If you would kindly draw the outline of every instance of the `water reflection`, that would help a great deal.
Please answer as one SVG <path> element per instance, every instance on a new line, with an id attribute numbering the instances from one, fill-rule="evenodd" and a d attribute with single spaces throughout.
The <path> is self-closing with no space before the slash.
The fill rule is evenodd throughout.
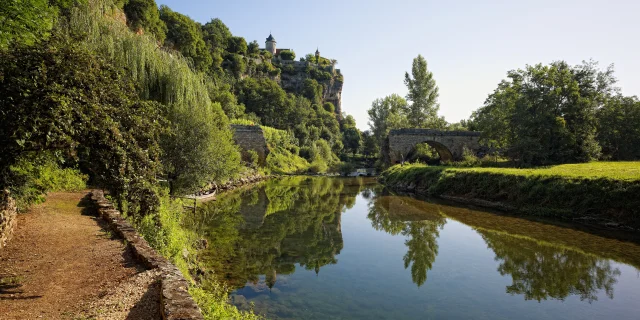
<path id="1" fill-rule="evenodd" d="M 489 315 L 496 310 L 493 304 L 506 303 L 509 296 L 520 296 L 519 301 L 567 300 L 572 296 L 591 304 L 604 296 L 612 300 L 622 272 L 615 260 L 639 266 L 640 246 L 599 237 L 570 229 L 390 194 L 371 179 L 351 179 L 291 177 L 265 182 L 250 189 L 234 191 L 200 207 L 197 213 L 188 217 L 186 225 L 209 244 L 198 252 L 199 278 L 207 286 L 212 276 L 224 281 L 230 291 L 243 288 L 234 298 L 237 305 L 248 308 L 247 300 L 256 303 L 256 309 L 272 317 L 328 319 L 327 312 L 338 318 L 369 318 L 373 315 L 382 318 L 400 317 L 396 306 L 402 305 L 403 318 L 423 318 L 425 301 L 430 301 L 429 310 L 439 310 L 438 315 L 449 315 L 450 305 L 446 298 L 479 301 L 474 307 Z M 387 241 L 398 243 L 385 248 L 364 244 L 382 236 Z M 503 312 L 534 312 L 530 303 Z M 493 295 L 478 295 L 477 288 L 495 289 Z M 452 243 L 451 238 L 462 237 L 473 243 Z M 437 257 L 448 251 L 448 257 L 439 263 Z M 459 266 L 469 261 L 475 264 L 475 268 Z M 315 280 L 318 274 L 324 275 L 319 282 L 308 277 L 309 272 Z M 363 200 L 367 203 L 356 204 L 357 195 Z M 345 237 L 352 240 L 347 245 L 350 250 L 345 249 Z M 349 221 L 348 228 L 343 231 L 343 221 Z M 374 281 L 382 278 L 395 280 L 387 282 Z M 405 275 L 409 286 L 402 283 Z M 466 317 L 474 311 L 465 310 Z M 510 282 L 505 288 L 504 277 Z M 373 228 L 361 229 L 370 224 Z M 478 268 L 486 271 L 475 273 Z M 551 317 L 561 317 L 555 313 Z"/>
<path id="2" fill-rule="evenodd" d="M 295 272 L 296 264 L 308 270 L 314 270 L 318 274 L 323 266 L 337 263 L 336 257 L 343 247 L 340 219 L 343 210 L 352 206 L 356 196 L 366 184 L 364 179 L 345 180 L 326 178 L 291 177 L 276 181 L 270 181 L 250 190 L 240 191 L 226 195 L 217 201 L 204 204 L 199 208 L 199 212 L 188 220 L 189 227 L 208 238 L 209 247 L 198 254 L 206 270 L 215 270 L 217 274 L 222 276 L 231 289 L 243 287 L 247 282 L 257 283 L 260 275 L 266 275 L 266 282 L 270 289 L 276 283 L 278 274 L 291 274 Z"/>
<path id="3" fill-rule="evenodd" d="M 411 265 L 411 274 L 413 282 L 419 287 L 427 281 L 427 273 L 432 267 L 438 253 L 437 239 L 440 231 L 446 223 L 446 219 L 438 213 L 433 213 L 422 211 L 409 203 L 415 199 L 390 196 L 387 192 L 378 191 L 378 195 L 373 197 L 373 201 L 369 202 L 369 211 L 368 216 L 374 229 L 381 230 L 393 235 L 402 235 L 406 237 L 405 244 L 407 251 L 403 258 L 405 270 Z M 410 221 L 414 219 L 420 221 Z"/>
<path id="4" fill-rule="evenodd" d="M 498 271 L 502 275 L 509 275 L 512 279 L 512 284 L 506 288 L 506 292 L 513 295 L 523 295 L 526 300 L 540 300 L 555 299 L 563 300 L 569 296 L 574 295 L 590 303 L 598 299 L 597 294 L 603 290 L 609 298 L 613 299 L 613 289 L 621 273 L 619 269 L 612 267 L 610 260 L 603 259 L 599 257 L 567 248 L 546 245 L 531 239 L 518 238 L 507 234 L 488 231 L 478 230 L 487 244 L 494 252 L 499 263 Z"/>

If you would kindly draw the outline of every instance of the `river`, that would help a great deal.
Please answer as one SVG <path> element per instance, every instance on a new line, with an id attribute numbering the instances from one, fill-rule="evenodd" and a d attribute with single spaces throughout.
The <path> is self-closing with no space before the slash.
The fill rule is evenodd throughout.
<path id="1" fill-rule="evenodd" d="M 224 194 L 215 201 L 202 204 L 195 214 L 190 213 L 186 223 L 188 228 L 207 240 L 208 245 L 198 255 L 199 262 L 208 275 L 212 274 L 228 287 L 232 302 L 241 309 L 251 310 L 273 319 L 638 319 L 640 311 L 640 245 L 597 235 L 564 226 L 491 213 L 475 209 L 391 194 L 370 178 L 291 177 L 272 180 Z"/>

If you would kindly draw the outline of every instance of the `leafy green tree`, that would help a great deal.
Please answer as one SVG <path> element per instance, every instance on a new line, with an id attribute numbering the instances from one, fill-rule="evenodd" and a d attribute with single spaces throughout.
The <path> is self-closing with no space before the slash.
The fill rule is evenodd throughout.
<path id="1" fill-rule="evenodd" d="M 22 44 L 33 44 L 38 40 L 45 38 L 49 35 L 56 19 L 57 13 L 56 7 L 49 4 L 48 0 L 13 0 L 9 1 L 4 1 L 0 7 L 0 49 L 5 48 L 11 43 Z"/>
<path id="2" fill-rule="evenodd" d="M 292 61 L 295 60 L 296 55 L 294 51 L 292 50 L 285 50 L 280 52 L 280 58 L 284 60 Z"/>
<path id="3" fill-rule="evenodd" d="M 248 53 L 251 54 L 257 55 L 260 53 L 259 46 L 258 42 L 255 40 L 248 44 Z"/>
<path id="4" fill-rule="evenodd" d="M 233 139 L 232 134 L 227 128 L 228 124 L 220 106 L 216 104 L 209 109 L 216 110 L 212 114 L 195 109 L 173 112 L 167 115 L 170 121 L 170 130 L 162 140 L 164 170 L 168 177 L 171 194 L 184 194 L 196 191 L 208 182 L 216 181 L 233 176 L 240 168 L 240 153 L 236 146 L 230 143 Z"/>
<path id="5" fill-rule="evenodd" d="M 130 210 L 144 214 L 157 210 L 159 203 L 154 187 L 157 175 L 162 172 L 159 159 L 160 151 L 158 142 L 164 122 L 159 113 L 164 108 L 157 103 L 140 101 L 132 80 L 99 57 L 91 54 L 79 44 L 55 38 L 31 47 L 18 46 L 0 53 L 0 140 L 0 187 L 15 186 L 9 168 L 26 153 L 58 152 L 77 159 L 92 176 L 95 183 L 104 187 L 118 200 L 127 200 Z"/>
<path id="6" fill-rule="evenodd" d="M 480 130 L 484 132 L 485 138 L 499 147 L 508 148 L 509 154 L 523 165 L 538 165 L 573 162 L 584 162 L 597 158 L 600 153 L 600 148 L 595 138 L 596 132 L 596 111 L 615 89 L 613 85 L 615 81 L 611 67 L 605 71 L 598 71 L 596 63 L 588 62 L 572 67 L 565 62 L 559 61 L 546 66 L 540 64 L 508 72 L 509 81 L 503 81 L 485 103 L 473 116 L 473 120 Z"/>
<path id="7" fill-rule="evenodd" d="M 379 153 L 379 148 L 376 140 L 374 136 L 370 130 L 365 130 L 367 131 L 362 132 L 362 138 L 363 142 L 362 151 L 365 156 L 374 156 Z"/>
<path id="8" fill-rule="evenodd" d="M 325 102 L 323 105 L 324 110 L 331 113 L 335 113 L 335 105 L 333 103 L 329 102 Z"/>
<path id="9" fill-rule="evenodd" d="M 408 104 L 406 100 L 397 94 L 393 94 L 384 98 L 374 100 L 371 107 L 368 111 L 369 119 L 369 126 L 376 142 L 377 148 L 381 148 L 391 129 L 400 128 L 409 126 L 407 118 Z"/>
<path id="10" fill-rule="evenodd" d="M 154 0 L 130 0 L 124 5 L 124 9 L 127 19 L 127 23 L 132 30 L 136 31 L 143 30 L 154 35 L 158 42 L 163 43 L 167 32 L 167 27 L 160 17 L 157 4 Z"/>
<path id="11" fill-rule="evenodd" d="M 233 36 L 228 39 L 227 51 L 230 53 L 234 53 L 240 55 L 246 55 L 248 50 L 248 46 L 246 41 L 243 37 L 239 37 Z"/>
<path id="12" fill-rule="evenodd" d="M 315 104 L 320 104 L 322 100 L 322 96 L 323 88 L 321 84 L 320 84 L 314 79 L 307 78 L 303 81 L 302 90 L 302 95 L 308 99 Z"/>
<path id="13" fill-rule="evenodd" d="M 407 114 L 407 120 L 411 128 L 424 128 L 441 129 L 446 126 L 446 122 L 443 117 L 438 116 L 439 107 L 438 99 L 439 95 L 439 91 L 432 73 L 427 68 L 427 61 L 420 55 L 413 60 L 411 75 L 406 71 L 404 82 L 408 89 L 408 93 L 406 99 L 411 102 Z"/>
<path id="14" fill-rule="evenodd" d="M 342 138 L 344 147 L 355 155 L 361 147 L 362 143 L 362 139 L 360 131 L 356 127 L 352 127 L 347 129 L 343 132 L 343 136 Z"/>
<path id="15" fill-rule="evenodd" d="M 230 39 L 233 36 L 228 28 L 220 19 L 216 18 L 205 24 L 201 27 L 202 35 L 212 57 L 212 68 L 217 69 L 221 68 L 224 56 Z"/>
<path id="16" fill-rule="evenodd" d="M 618 95 L 609 99 L 605 105 L 597 111 L 598 122 L 597 139 L 602 148 L 603 154 L 608 158 L 615 160 L 636 160 L 640 159 L 640 102 L 637 97 L 626 97 Z"/>
<path id="17" fill-rule="evenodd" d="M 190 59 L 193 63 L 194 69 L 202 71 L 206 70 L 213 64 L 213 59 L 203 39 L 200 25 L 187 16 L 173 11 L 168 7 L 163 4 L 160 8 L 160 17 L 167 27 L 167 35 L 164 46 L 177 50 L 184 56 Z"/>

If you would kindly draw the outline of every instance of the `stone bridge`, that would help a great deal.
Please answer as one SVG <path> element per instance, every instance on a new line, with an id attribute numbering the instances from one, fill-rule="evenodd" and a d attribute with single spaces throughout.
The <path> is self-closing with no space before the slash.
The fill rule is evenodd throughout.
<path id="1" fill-rule="evenodd" d="M 444 131 L 428 129 L 395 129 L 390 131 L 389 136 L 389 160 L 393 164 L 402 162 L 410 152 L 412 152 L 417 144 L 426 143 L 436 149 L 442 161 L 452 161 L 461 159 L 464 146 L 477 154 L 480 148 L 479 142 L 480 136 L 480 132 L 464 131 Z"/>
<path id="2" fill-rule="evenodd" d="M 242 157 L 244 161 L 249 161 L 250 157 L 247 153 L 248 150 L 254 150 L 258 155 L 258 161 L 260 165 L 265 165 L 267 157 L 270 151 L 267 144 L 262 128 L 260 126 L 240 125 L 231 125 L 234 140 L 238 146 L 242 149 Z"/>

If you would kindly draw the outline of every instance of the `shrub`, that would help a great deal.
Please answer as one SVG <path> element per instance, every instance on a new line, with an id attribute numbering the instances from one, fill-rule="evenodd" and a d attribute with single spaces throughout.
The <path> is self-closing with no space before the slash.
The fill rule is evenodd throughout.
<path id="1" fill-rule="evenodd" d="M 295 58 L 296 56 L 294 51 L 290 50 L 285 50 L 280 52 L 280 58 L 284 60 L 291 61 L 295 60 Z"/>

